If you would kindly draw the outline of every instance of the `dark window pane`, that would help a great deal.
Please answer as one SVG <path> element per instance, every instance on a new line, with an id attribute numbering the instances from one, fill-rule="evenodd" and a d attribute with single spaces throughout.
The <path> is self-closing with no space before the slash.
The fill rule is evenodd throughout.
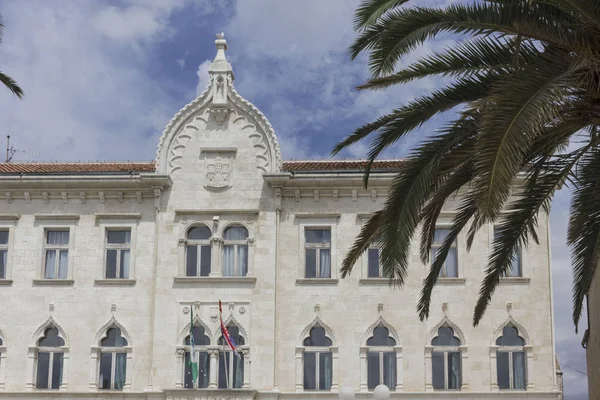
<path id="1" fill-rule="evenodd" d="M 306 229 L 305 232 L 305 237 L 306 243 L 319 244 L 325 244 L 330 243 L 331 239 L 331 233 L 329 229 Z"/>
<path id="2" fill-rule="evenodd" d="M 525 352 L 512 352 L 513 362 L 513 381 L 514 379 L 513 388 L 516 389 L 526 389 L 526 381 L 525 358 Z"/>
<path id="3" fill-rule="evenodd" d="M 332 355 L 329 351 L 325 353 L 319 353 L 319 390 L 330 390 L 332 381 Z"/>
<path id="4" fill-rule="evenodd" d="M 198 360 L 199 365 L 198 386 L 200 388 L 207 388 L 209 383 L 209 372 L 210 358 L 208 352 L 199 352 L 198 355 L 199 355 Z"/>
<path id="5" fill-rule="evenodd" d="M 62 375 L 63 357 L 63 353 L 54 353 L 53 356 L 52 382 L 52 389 L 59 389 L 62 382 Z"/>
<path id="6" fill-rule="evenodd" d="M 193 388 L 193 382 L 192 369 L 190 363 L 190 352 L 185 352 L 184 367 L 184 388 Z"/>
<path id="7" fill-rule="evenodd" d="M 218 388 L 228 388 L 229 378 L 230 380 L 229 373 L 229 364 L 230 360 L 229 359 L 230 353 L 221 351 L 219 354 L 219 367 Z"/>
<path id="8" fill-rule="evenodd" d="M 107 242 L 111 244 L 125 244 L 130 243 L 131 234 L 131 230 L 109 230 L 107 233 Z"/>
<path id="9" fill-rule="evenodd" d="M 389 336 L 389 330 L 384 326 L 379 326 L 373 329 L 373 336 L 367 340 L 367 346 L 395 346 L 396 342 L 393 338 Z"/>
<path id="10" fill-rule="evenodd" d="M 112 353 L 101 353 L 100 356 L 99 381 L 100 387 L 102 389 L 111 389 L 111 382 L 112 360 Z"/>
<path id="11" fill-rule="evenodd" d="M 0 233 L 0 244 L 4 244 L 4 245 L 8 244 L 8 242 L 9 232 L 6 230 L 1 230 Z"/>
<path id="12" fill-rule="evenodd" d="M 317 253 L 316 249 L 306 249 L 306 273 L 305 277 L 308 278 L 316 278 L 316 261 Z"/>
<path id="13" fill-rule="evenodd" d="M 114 389 L 118 390 L 122 390 L 124 386 L 126 378 L 126 353 L 116 353 L 115 372 L 115 378 Z"/>
<path id="14" fill-rule="evenodd" d="M 120 278 L 127 279 L 129 278 L 129 272 L 130 254 L 130 250 L 121 250 L 120 267 Z"/>
<path id="15" fill-rule="evenodd" d="M 244 240 L 248 238 L 248 231 L 243 227 L 229 227 L 224 231 L 224 235 L 223 235 L 225 240 L 237 241 L 238 240 Z"/>
<path id="16" fill-rule="evenodd" d="M 197 276 L 197 246 L 187 246 L 186 267 L 186 276 Z"/>
<path id="17" fill-rule="evenodd" d="M 312 389 L 312 390 L 316 389 L 316 353 L 305 352 L 303 356 L 304 358 L 304 389 Z"/>
<path id="18" fill-rule="evenodd" d="M 64 346 L 64 341 L 59 335 L 58 329 L 54 327 L 51 327 L 46 329 L 43 337 L 38 342 L 39 346 L 47 347 L 51 347 Z"/>
<path id="19" fill-rule="evenodd" d="M 117 252 L 117 250 L 107 250 L 106 259 L 106 278 L 116 278 Z"/>
<path id="20" fill-rule="evenodd" d="M 314 326 L 310 331 L 309 337 L 304 340 L 304 346 L 317 346 L 328 347 L 332 345 L 332 340 L 326 337 L 326 333 L 324 328 L 319 326 Z"/>
<path id="21" fill-rule="evenodd" d="M 449 352 L 448 355 L 448 389 L 460 389 L 461 383 L 461 356 L 459 352 Z"/>
<path id="22" fill-rule="evenodd" d="M 434 389 L 445 389 L 444 376 L 444 357 L 445 353 L 437 352 L 432 352 L 432 384 Z"/>
<path id="23" fill-rule="evenodd" d="M 509 374 L 509 353 L 505 352 L 497 352 L 497 379 L 498 385 L 500 389 L 510 389 Z"/>
<path id="24" fill-rule="evenodd" d="M 379 363 L 380 354 L 377 352 L 367 352 L 367 365 L 368 371 L 367 375 L 368 379 L 367 378 L 368 389 L 373 389 L 380 384 L 380 361 Z"/>
<path id="25" fill-rule="evenodd" d="M 209 276 L 210 272 L 211 262 L 211 247 L 209 246 L 201 246 L 201 257 L 200 276 Z"/>
<path id="26" fill-rule="evenodd" d="M 331 278 L 331 258 L 329 249 L 320 249 L 319 254 L 319 278 Z"/>
<path id="27" fill-rule="evenodd" d="M 434 234 L 433 243 L 439 245 L 443 244 L 444 241 L 450 232 L 450 230 L 448 229 L 435 229 Z"/>
<path id="28" fill-rule="evenodd" d="M 383 354 L 383 383 L 391 390 L 395 390 L 396 384 L 396 354 L 393 352 L 387 352 Z"/>
<path id="29" fill-rule="evenodd" d="M 211 230 L 207 227 L 201 226 L 203 227 L 194 227 L 189 230 L 187 238 L 191 240 L 209 240 L 212 235 Z"/>
<path id="30" fill-rule="evenodd" d="M 503 335 L 497 339 L 496 344 L 500 346 L 525 346 L 525 340 L 519 336 L 517 329 L 513 326 L 505 326 L 503 329 Z"/>
<path id="31" fill-rule="evenodd" d="M 243 384 L 243 377 L 244 371 L 243 367 L 244 365 L 243 356 L 240 352 L 240 357 L 232 355 L 233 361 L 233 367 L 232 388 L 241 388 Z"/>
<path id="32" fill-rule="evenodd" d="M 438 329 L 438 335 L 432 341 L 432 345 L 437 346 L 456 346 L 460 345 L 460 340 L 454 336 L 454 332 L 453 332 L 452 328 L 443 326 Z"/>
<path id="33" fill-rule="evenodd" d="M 4 279 L 6 278 L 7 260 L 7 250 L 0 250 L 0 279 Z"/>
<path id="34" fill-rule="evenodd" d="M 37 369 L 36 384 L 36 388 L 44 389 L 48 389 L 49 365 L 50 353 L 44 352 L 39 352 L 37 356 Z"/>
<path id="35" fill-rule="evenodd" d="M 368 277 L 371 278 L 375 278 L 380 277 L 379 266 L 379 249 L 369 249 L 368 252 Z"/>
<path id="36" fill-rule="evenodd" d="M 106 347 L 120 347 L 127 346 L 127 340 L 121 336 L 121 332 L 119 328 L 110 328 L 107 332 L 107 336 L 101 342 L 101 346 Z"/>

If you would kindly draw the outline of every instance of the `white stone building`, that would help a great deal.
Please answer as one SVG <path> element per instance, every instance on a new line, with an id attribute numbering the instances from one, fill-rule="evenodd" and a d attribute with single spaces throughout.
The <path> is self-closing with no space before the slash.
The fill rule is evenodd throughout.
<path id="1" fill-rule="evenodd" d="M 555 361 L 547 214 L 540 217 L 540 243 L 523 250 L 511 276 L 503 279 L 481 324 L 474 329 L 470 320 L 494 232 L 491 225 L 477 236 L 471 252 L 467 252 L 461 235 L 433 294 L 433 308 L 428 321 L 420 322 L 414 309 L 428 266 L 421 263 L 415 245 L 406 287 L 394 290 L 379 273 L 377 248 L 370 250 L 348 279 L 338 279 L 340 263 L 368 215 L 381 207 L 394 174 L 403 165 L 397 160 L 377 162 L 367 191 L 362 188 L 362 161 L 283 161 L 275 133 L 263 114 L 234 90 L 232 68 L 225 58 L 226 40 L 219 38 L 207 90 L 176 114 L 162 133 L 155 163 L 41 163 L 0 164 L 0 398 L 252 399 L 304 399 L 335 398 L 340 387 L 351 386 L 360 398 L 368 398 L 374 386 L 383 383 L 391 388 L 393 398 L 554 399 L 562 397 Z M 223 317 L 241 354 L 234 356 L 221 339 L 217 301 L 223 300 Z M 193 384 L 188 361 L 191 312 L 200 376 Z M 439 240 L 455 211 L 450 203 L 440 216 Z"/>

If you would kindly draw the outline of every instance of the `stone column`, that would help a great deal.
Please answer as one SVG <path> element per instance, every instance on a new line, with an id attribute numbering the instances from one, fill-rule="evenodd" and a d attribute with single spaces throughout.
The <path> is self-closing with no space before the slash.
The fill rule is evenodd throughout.
<path id="1" fill-rule="evenodd" d="M 433 347 L 431 346 L 425 346 L 425 392 L 429 392 L 433 391 L 432 380 L 432 353 Z"/>
<path id="2" fill-rule="evenodd" d="M 336 347 L 330 347 L 330 348 L 332 355 L 332 378 L 331 391 L 337 391 L 339 387 L 338 382 L 339 378 L 338 377 L 338 348 Z"/>
<path id="3" fill-rule="evenodd" d="M 211 271 L 209 276 L 222 276 L 222 255 L 223 239 L 218 237 L 213 237 L 210 239 L 211 245 Z"/>
<path id="4" fill-rule="evenodd" d="M 497 380 L 497 356 L 498 346 L 491 346 L 489 351 L 490 361 L 490 375 L 491 391 L 499 391 L 499 388 Z"/>
<path id="5" fill-rule="evenodd" d="M 297 392 L 302 392 L 304 388 L 303 387 L 303 356 L 304 348 L 297 346 L 295 355 L 296 371 L 296 381 L 295 386 Z"/>
<path id="6" fill-rule="evenodd" d="M 90 357 L 90 371 L 89 388 L 94 390 L 98 389 L 98 361 L 100 349 L 97 347 L 92 347 Z"/>
<path id="7" fill-rule="evenodd" d="M 125 391 L 131 391 L 132 385 L 132 373 L 133 369 L 132 354 L 132 348 L 130 347 L 126 347 L 126 378 L 125 383 L 123 389 Z"/>
<path id="8" fill-rule="evenodd" d="M 178 389 L 184 388 L 184 377 L 185 367 L 184 363 L 185 357 L 185 350 L 181 349 L 178 349 L 176 353 L 177 365 L 177 369 L 179 372 L 176 377 L 175 384 L 175 388 L 180 388 Z"/>
<path id="9" fill-rule="evenodd" d="M 208 349 L 208 353 L 210 358 L 209 363 L 209 384 L 208 388 L 217 388 L 217 373 L 218 363 L 219 349 Z"/>
<path id="10" fill-rule="evenodd" d="M 468 350 L 467 346 L 459 346 L 459 350 L 461 354 L 461 376 L 462 378 L 461 391 L 469 391 L 468 376 L 469 371 L 468 360 Z"/>
<path id="11" fill-rule="evenodd" d="M 248 259 L 247 272 L 246 276 L 250 277 L 254 276 L 254 238 L 249 238 L 247 239 L 248 251 Z"/>
<path id="12" fill-rule="evenodd" d="M 37 355 L 37 348 L 32 346 L 28 348 L 27 370 L 27 380 L 25 385 L 27 390 L 31 390 L 35 388 L 36 371 L 35 370 L 35 363 Z"/>
<path id="13" fill-rule="evenodd" d="M 177 272 L 177 276 L 186 276 L 186 255 L 187 239 L 181 237 L 178 241 L 178 259 Z"/>
<path id="14" fill-rule="evenodd" d="M 62 369 L 63 367 L 62 380 L 60 386 L 61 391 L 62 390 L 67 390 L 68 386 L 69 368 L 70 360 L 69 353 L 69 349 L 64 347 L 62 348 L 63 354 L 63 364 Z"/>
<path id="15" fill-rule="evenodd" d="M 6 347 L 0 345 L 0 390 L 4 388 L 5 387 L 5 383 L 6 363 Z"/>
<path id="16" fill-rule="evenodd" d="M 360 350 L 360 392 L 364 392 L 368 391 L 368 368 L 367 357 L 368 347 L 361 347 Z"/>
<path id="17" fill-rule="evenodd" d="M 526 359 L 527 366 L 526 364 L 527 372 L 527 384 L 526 389 L 531 390 L 535 389 L 534 378 L 533 380 L 534 375 L 534 371 L 533 369 L 534 365 L 533 350 L 533 346 L 529 345 L 523 346 L 526 354 L 527 361 Z"/>
<path id="18" fill-rule="evenodd" d="M 250 369 L 251 365 L 250 360 L 250 349 L 248 348 L 244 348 L 246 349 L 242 349 L 243 359 L 244 364 L 243 371 L 243 383 L 242 388 L 250 388 Z"/>
<path id="19" fill-rule="evenodd" d="M 396 356 L 396 386 L 395 390 L 398 391 L 402 391 L 403 389 L 403 359 L 402 346 L 395 346 L 394 349 Z"/>

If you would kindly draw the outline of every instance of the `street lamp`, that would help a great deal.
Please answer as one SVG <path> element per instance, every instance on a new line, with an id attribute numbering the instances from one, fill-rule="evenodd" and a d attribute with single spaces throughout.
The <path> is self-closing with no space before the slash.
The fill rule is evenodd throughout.
<path id="1" fill-rule="evenodd" d="M 374 395 L 374 399 L 377 400 L 389 400 L 390 398 L 390 392 L 389 388 L 385 385 L 383 384 L 379 384 L 381 385 L 376 386 L 373 393 Z"/>

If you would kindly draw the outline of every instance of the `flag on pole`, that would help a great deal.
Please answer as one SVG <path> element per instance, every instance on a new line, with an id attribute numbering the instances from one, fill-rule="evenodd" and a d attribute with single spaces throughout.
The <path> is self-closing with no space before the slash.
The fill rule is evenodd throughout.
<path id="1" fill-rule="evenodd" d="M 220 300 L 219 301 L 219 307 L 220 323 L 222 335 L 229 347 L 236 356 L 240 357 L 237 347 L 234 341 L 231 337 L 227 328 L 224 324 L 222 316 L 222 304 Z"/>
<path id="2" fill-rule="evenodd" d="M 190 330 L 189 334 L 190 338 L 190 350 L 189 365 L 191 369 L 193 382 L 194 387 L 196 387 L 199 370 L 198 360 L 197 359 L 197 355 L 195 351 L 195 341 L 193 332 L 194 326 L 193 309 L 193 305 L 190 308 L 191 311 L 190 316 Z"/>

